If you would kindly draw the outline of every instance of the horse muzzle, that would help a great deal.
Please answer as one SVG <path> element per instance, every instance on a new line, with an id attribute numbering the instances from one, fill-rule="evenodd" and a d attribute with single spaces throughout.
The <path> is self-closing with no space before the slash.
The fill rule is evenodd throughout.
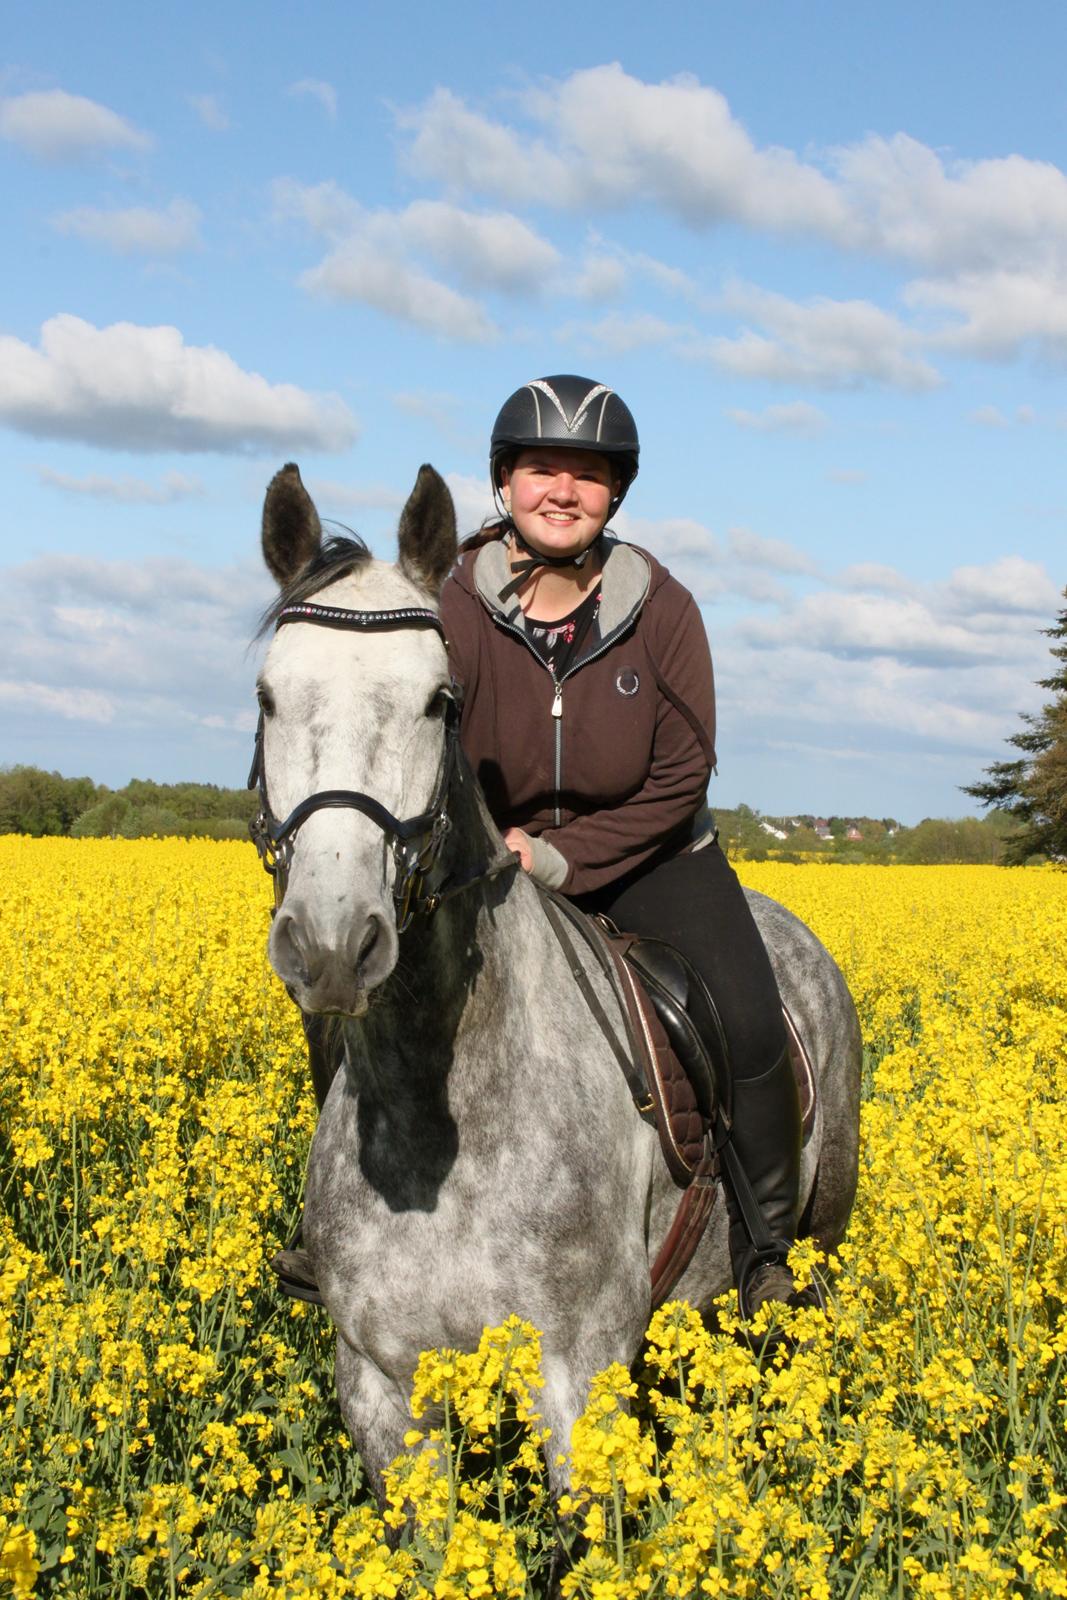
<path id="1" fill-rule="evenodd" d="M 383 904 L 349 911 L 334 931 L 321 928 L 307 907 L 293 900 L 291 891 L 275 915 L 269 945 L 271 965 L 303 1012 L 311 1013 L 339 1013 L 359 1017 L 366 1013 L 369 994 L 391 974 L 398 956 L 399 942 L 392 911 Z"/>

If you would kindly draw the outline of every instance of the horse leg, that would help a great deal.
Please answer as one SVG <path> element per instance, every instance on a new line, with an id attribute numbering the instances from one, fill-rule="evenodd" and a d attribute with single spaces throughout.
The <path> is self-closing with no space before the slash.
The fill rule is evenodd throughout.
<path id="1" fill-rule="evenodd" d="M 370 1484 L 380 1505 L 384 1505 L 384 1471 L 404 1448 L 404 1435 L 413 1425 L 409 1409 L 396 1385 L 369 1360 L 338 1336 L 335 1366 L 338 1397 L 345 1424 L 358 1452 Z"/>

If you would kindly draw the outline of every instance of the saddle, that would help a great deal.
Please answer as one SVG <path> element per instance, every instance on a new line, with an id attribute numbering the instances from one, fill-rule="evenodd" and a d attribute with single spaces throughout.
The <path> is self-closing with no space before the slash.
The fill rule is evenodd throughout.
<path id="1" fill-rule="evenodd" d="M 651 1269 L 653 1307 L 664 1302 L 690 1262 L 712 1213 L 720 1179 L 720 1153 L 730 1136 L 730 1069 L 728 1049 L 718 1014 L 704 983 L 685 957 L 663 940 L 622 934 L 604 915 L 587 916 L 562 897 L 542 889 L 547 915 L 587 1003 L 613 1048 L 640 1116 L 657 1129 L 663 1158 L 674 1183 L 684 1191 L 676 1216 Z M 801 1112 L 804 1143 L 811 1135 L 815 1111 L 815 1077 L 796 1024 L 783 1003 L 783 1017 Z M 612 984 L 620 1005 L 626 1042 L 622 1046 L 567 936 L 565 923 L 581 937 Z"/>

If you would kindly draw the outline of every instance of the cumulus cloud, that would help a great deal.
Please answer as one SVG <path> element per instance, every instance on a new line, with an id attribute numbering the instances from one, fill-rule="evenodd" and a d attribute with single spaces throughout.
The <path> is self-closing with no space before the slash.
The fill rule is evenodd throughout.
<path id="1" fill-rule="evenodd" d="M 780 432 L 809 436 L 819 433 L 826 427 L 828 419 L 822 410 L 806 402 L 792 402 L 769 406 L 758 412 L 736 408 L 728 410 L 727 415 L 740 427 L 756 431 L 773 433 Z"/>
<path id="2" fill-rule="evenodd" d="M 102 244 L 122 254 L 174 255 L 199 246 L 201 242 L 199 229 L 201 214 L 198 208 L 187 200 L 175 199 L 167 207 L 160 209 L 141 207 L 108 210 L 85 206 L 62 213 L 53 218 L 53 226 L 61 233 L 74 235 L 92 242 Z"/>
<path id="3" fill-rule="evenodd" d="M 660 346 L 671 348 L 676 352 L 687 350 L 696 335 L 692 328 L 670 322 L 649 312 L 620 312 L 609 313 L 593 322 L 570 321 L 557 329 L 554 336 L 560 341 L 574 344 L 584 352 L 622 354 L 638 349 Z"/>
<path id="4" fill-rule="evenodd" d="M 188 95 L 188 103 L 204 126 L 214 132 L 225 132 L 230 126 L 229 117 L 217 96 L 209 93 Z"/>
<path id="5" fill-rule="evenodd" d="M 782 147 L 757 147 L 720 92 L 685 74 L 657 84 L 642 82 L 614 63 L 575 72 L 519 99 L 529 118 L 546 132 L 535 139 L 472 110 L 448 90 L 438 89 L 424 105 L 401 114 L 400 123 L 410 140 L 406 158 L 411 168 L 454 189 L 519 197 L 539 204 L 619 206 L 635 200 L 650 200 L 697 226 L 731 219 L 762 227 L 838 233 L 848 228 L 847 210 L 832 181 Z"/>
<path id="6" fill-rule="evenodd" d="M 728 535 L 728 547 L 731 555 L 742 564 L 768 568 L 782 573 L 801 574 L 811 574 L 817 572 L 818 566 L 809 555 L 783 540 L 762 536 L 747 528 L 736 527 L 730 529 Z"/>
<path id="7" fill-rule="evenodd" d="M 34 715 L 53 715 L 69 721 L 105 724 L 112 722 L 116 714 L 115 702 L 110 696 L 71 685 L 60 688 L 27 680 L 16 681 L 0 679 L 0 702 L 11 712 L 22 712 Z"/>
<path id="8" fill-rule="evenodd" d="M 431 275 L 425 263 L 455 278 L 467 291 L 536 294 L 560 268 L 561 258 L 555 248 L 512 212 L 474 212 L 443 201 L 417 200 L 399 211 L 366 210 L 334 182 L 310 186 L 279 179 L 273 188 L 277 215 L 300 218 L 333 245 L 322 261 L 301 276 L 305 288 L 334 298 L 361 301 L 400 319 L 451 338 L 480 343 L 496 337 L 496 328 L 478 300 Z"/>
<path id="9" fill-rule="evenodd" d="M 337 113 L 337 92 L 335 87 L 327 81 L 310 78 L 304 78 L 292 83 L 285 92 L 291 96 L 309 96 L 318 102 L 331 120 L 335 120 Z"/>
<path id="10" fill-rule="evenodd" d="M 616 63 L 576 71 L 525 95 L 512 96 L 510 120 L 496 120 L 471 107 L 450 91 L 438 88 L 423 104 L 398 114 L 410 169 L 455 191 L 507 197 L 563 208 L 614 207 L 649 202 L 696 227 L 730 221 L 757 229 L 819 235 L 843 248 L 891 256 L 937 272 L 998 269 L 1021 270 L 1067 259 L 1067 176 L 1054 164 L 1014 154 L 980 161 L 945 156 L 902 132 L 888 138 L 874 135 L 807 160 L 785 147 L 758 145 L 719 91 L 686 74 L 656 84 L 631 76 Z"/>
<path id="11" fill-rule="evenodd" d="M 12 731 L 31 722 L 38 747 L 52 725 L 55 750 L 69 749 L 71 724 L 84 723 L 104 742 L 92 746 L 97 762 L 106 760 L 110 741 L 141 740 L 162 727 L 173 742 L 176 727 L 215 727 L 232 753 L 235 777 L 243 762 L 254 722 L 253 685 L 254 663 L 246 648 L 257 616 L 272 594 L 269 580 L 259 563 L 213 569 L 178 560 L 106 561 L 88 557 L 49 555 L 4 570 L 0 584 L 0 694 Z M 189 777 L 202 775 L 201 757 L 192 741 L 187 753 Z M 49 764 L 61 764 L 58 753 Z"/>
<path id="12" fill-rule="evenodd" d="M 301 218 L 316 232 L 334 242 L 334 254 L 342 257 L 346 248 L 373 249 L 394 258 L 413 252 L 423 254 L 440 267 L 454 273 L 468 288 L 513 291 L 534 289 L 561 264 L 557 249 L 511 212 L 475 212 L 441 201 L 419 200 L 398 211 L 365 209 L 333 181 L 309 186 L 284 178 L 273 185 L 275 206 L 278 216 Z"/>
<path id="13" fill-rule="evenodd" d="M 726 295 L 727 306 L 762 329 L 759 333 L 748 328 L 734 338 L 714 337 L 693 349 L 721 369 L 741 377 L 792 383 L 802 382 L 821 389 L 854 389 L 876 384 L 913 392 L 936 388 L 942 381 L 939 373 L 915 350 L 920 338 L 896 318 L 866 300 L 840 301 L 821 298 L 804 303 L 748 285 L 734 285 Z"/>
<path id="14" fill-rule="evenodd" d="M 499 514 L 494 505 L 488 476 L 463 474 L 452 472 L 445 475 L 455 505 L 459 538 L 479 528 L 486 520 Z"/>
<path id="15" fill-rule="evenodd" d="M 120 477 L 92 474 L 79 478 L 40 465 L 37 469 L 38 480 L 44 485 L 72 495 L 130 505 L 157 505 L 170 504 L 203 494 L 203 484 L 191 475 L 175 472 L 166 472 L 158 484 L 128 475 Z"/>
<path id="16" fill-rule="evenodd" d="M 379 483 L 353 484 L 318 478 L 314 478 L 308 487 L 322 518 L 334 518 L 339 512 L 373 509 L 400 510 L 406 498 L 403 492 L 391 486 Z"/>
<path id="17" fill-rule="evenodd" d="M 831 153 L 845 199 L 857 220 L 857 239 L 878 250 L 936 269 L 1014 266 L 1064 252 L 1067 242 L 1067 176 L 1053 164 L 1016 155 L 977 161 L 957 159 L 950 161 L 905 133 L 888 138 L 872 135 L 858 144 Z"/>
<path id="18" fill-rule="evenodd" d="M 361 239 L 336 248 L 316 267 L 303 273 L 299 282 L 311 292 L 335 300 L 356 301 L 423 330 L 462 342 L 485 343 L 497 338 L 497 328 L 480 305 L 417 268 L 383 258 L 373 244 Z"/>
<path id="19" fill-rule="evenodd" d="M 912 306 L 948 312 L 955 320 L 931 334 L 931 342 L 947 350 L 984 359 L 1005 360 L 1030 347 L 1047 361 L 1061 366 L 1067 359 L 1067 260 L 1061 268 L 1026 271 L 998 270 L 960 273 L 951 278 L 919 280 L 907 286 L 904 297 Z"/>
<path id="20" fill-rule="evenodd" d="M 38 438 L 71 439 L 90 444 L 139 451 L 277 452 L 302 448 L 336 451 L 350 446 L 358 432 L 355 418 L 338 396 L 315 394 L 244 370 L 218 348 L 186 345 L 178 328 L 120 323 L 100 329 L 77 317 L 63 313 L 44 323 L 38 348 L 11 336 L 0 336 L 0 423 Z"/>
<path id="21" fill-rule="evenodd" d="M 58 89 L 34 91 L 0 100 L 0 135 L 42 160 L 57 162 L 110 149 L 141 150 L 149 148 L 152 142 L 150 137 L 116 112 L 93 100 Z"/>
<path id="22" fill-rule="evenodd" d="M 969 421 L 981 427 L 997 429 L 1006 429 L 1009 425 L 1008 418 L 994 405 L 984 405 L 972 411 L 969 416 Z"/>

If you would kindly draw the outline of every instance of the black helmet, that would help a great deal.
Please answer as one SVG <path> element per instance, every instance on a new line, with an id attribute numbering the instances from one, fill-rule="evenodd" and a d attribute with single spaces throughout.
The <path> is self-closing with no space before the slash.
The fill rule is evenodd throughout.
<path id="1" fill-rule="evenodd" d="M 494 490 L 501 490 L 501 470 L 510 456 L 522 449 L 549 445 L 592 451 L 609 458 L 619 477 L 619 490 L 609 511 L 617 510 L 638 471 L 639 442 L 636 425 L 628 407 L 610 387 L 583 377 L 566 374 L 532 380 L 510 396 L 499 412 L 492 431 L 490 465 Z"/>

